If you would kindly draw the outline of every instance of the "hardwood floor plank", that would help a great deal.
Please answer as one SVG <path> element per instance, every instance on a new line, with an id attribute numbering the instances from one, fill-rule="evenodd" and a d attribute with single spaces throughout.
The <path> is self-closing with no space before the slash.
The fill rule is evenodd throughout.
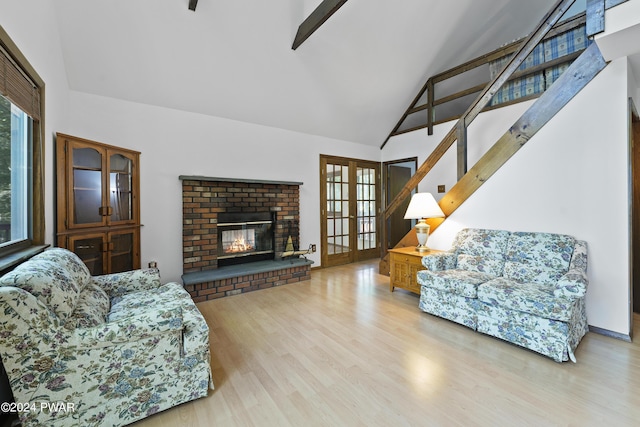
<path id="1" fill-rule="evenodd" d="M 388 277 L 377 274 L 378 262 L 374 260 L 345 266 L 313 270 L 311 280 L 197 304 L 210 326 L 213 374 L 216 388 L 208 397 L 184 404 L 136 423 L 138 427 L 173 426 L 423 426 L 490 426 L 507 425 L 530 426 L 570 425 L 581 426 L 633 426 L 640 418 L 640 344 L 629 343 L 593 333 L 587 334 L 576 351 L 577 363 L 557 363 L 541 355 L 422 312 L 418 308 L 418 296 L 402 290 L 389 292 Z M 633 326 L 640 331 L 640 316 L 636 315 Z"/>

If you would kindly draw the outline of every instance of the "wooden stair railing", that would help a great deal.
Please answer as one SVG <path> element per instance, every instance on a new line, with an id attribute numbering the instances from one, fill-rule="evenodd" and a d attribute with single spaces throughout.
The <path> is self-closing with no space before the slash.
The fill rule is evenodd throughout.
<path id="1" fill-rule="evenodd" d="M 545 124 L 606 65 L 596 44 L 592 44 L 563 74 L 523 115 L 470 170 L 461 177 L 456 185 L 440 200 L 439 204 L 446 216 L 450 215 Z M 519 66 L 537 44 L 571 5 L 574 0 L 559 0 L 544 18 L 528 38 L 524 40 L 522 46 L 512 59 L 479 96 L 415 173 L 384 211 L 382 236 L 386 236 L 386 223 L 390 216 L 440 159 L 456 139 L 466 152 L 466 129 L 500 87 Z M 388 255 L 386 251 L 386 245 L 382 245 L 381 261 L 379 267 L 380 274 L 388 274 Z M 442 223 L 443 219 L 428 220 L 432 231 Z"/>

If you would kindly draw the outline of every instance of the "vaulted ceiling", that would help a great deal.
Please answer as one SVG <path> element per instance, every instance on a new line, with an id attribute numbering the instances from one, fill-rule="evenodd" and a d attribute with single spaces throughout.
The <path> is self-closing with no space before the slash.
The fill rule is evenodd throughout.
<path id="1" fill-rule="evenodd" d="M 195 12 L 188 8 L 189 0 L 112 0 L 108 1 L 56 0 L 55 4 L 69 86 L 73 90 L 104 96 L 377 146 L 381 144 L 427 78 L 528 34 L 555 0 L 364 0 L 349 0 L 296 50 L 291 48 L 298 27 L 322 0 L 199 0 Z"/>

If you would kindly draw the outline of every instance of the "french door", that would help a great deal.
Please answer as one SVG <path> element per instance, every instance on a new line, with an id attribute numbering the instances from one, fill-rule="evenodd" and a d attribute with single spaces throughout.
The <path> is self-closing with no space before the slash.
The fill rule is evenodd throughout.
<path id="1" fill-rule="evenodd" d="M 321 261 L 323 266 L 339 265 L 380 256 L 379 214 L 380 210 L 380 164 L 376 162 L 321 155 L 320 160 L 321 180 Z"/>

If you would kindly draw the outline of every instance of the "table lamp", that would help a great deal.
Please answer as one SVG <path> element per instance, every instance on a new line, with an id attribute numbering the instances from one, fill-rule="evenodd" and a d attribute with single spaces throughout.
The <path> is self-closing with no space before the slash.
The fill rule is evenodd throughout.
<path id="1" fill-rule="evenodd" d="M 416 250 L 420 252 L 425 252 L 430 250 L 426 245 L 428 237 L 429 237 L 430 225 L 426 223 L 426 218 L 439 218 L 446 217 L 431 193 L 415 193 L 412 197 L 404 217 L 404 219 L 418 219 L 418 223 L 415 226 L 418 243 Z"/>

